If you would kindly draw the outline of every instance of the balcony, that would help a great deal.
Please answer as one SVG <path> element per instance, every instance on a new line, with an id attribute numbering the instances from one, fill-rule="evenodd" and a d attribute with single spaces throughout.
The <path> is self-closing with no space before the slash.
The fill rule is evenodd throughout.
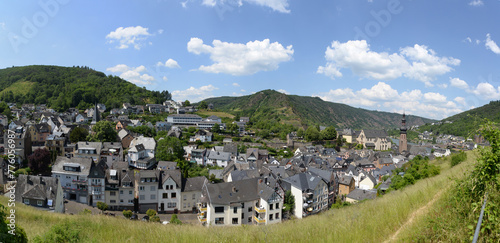
<path id="1" fill-rule="evenodd" d="M 85 185 L 89 182 L 87 180 L 73 180 L 71 181 L 75 184 L 83 184 Z"/>
<path id="2" fill-rule="evenodd" d="M 198 216 L 197 217 L 200 222 L 202 222 L 202 223 L 207 221 L 206 214 L 207 213 L 198 213 Z"/>
<path id="3" fill-rule="evenodd" d="M 253 216 L 254 221 L 259 224 L 262 224 L 266 222 L 266 220 L 264 219 L 259 218 L 255 216 Z"/>
<path id="4" fill-rule="evenodd" d="M 266 211 L 266 209 L 262 207 L 259 207 L 255 206 L 254 209 L 256 212 L 261 213 L 265 213 Z"/>
<path id="5" fill-rule="evenodd" d="M 207 211 L 207 205 L 204 203 L 198 203 L 197 206 L 200 212 L 202 212 L 202 213 Z"/>
<path id="6" fill-rule="evenodd" d="M 85 189 L 77 188 L 66 187 L 62 187 L 65 191 L 74 192 L 85 192 L 86 194 L 87 190 L 85 187 Z"/>

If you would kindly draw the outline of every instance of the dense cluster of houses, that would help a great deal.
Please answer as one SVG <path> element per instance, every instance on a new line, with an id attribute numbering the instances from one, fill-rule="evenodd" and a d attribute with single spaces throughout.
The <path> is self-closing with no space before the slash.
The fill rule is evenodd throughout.
<path id="1" fill-rule="evenodd" d="M 367 129 L 356 131 L 349 129 L 338 130 L 338 134 L 349 143 L 363 144 L 363 149 L 338 151 L 318 145 L 291 144 L 295 151 L 291 158 L 276 159 L 266 149 L 250 148 L 240 154 L 237 144 L 228 139 L 223 146 L 216 146 L 209 149 L 198 147 L 196 142 L 211 142 L 213 138 L 211 130 L 217 123 L 222 130 L 226 127 L 216 115 L 205 118 L 192 114 L 183 114 L 195 108 L 183 107 L 178 103 L 170 101 L 163 104 L 140 106 L 124 104 L 122 109 L 113 109 L 108 119 L 115 122 L 118 135 L 117 142 L 84 142 L 70 143 L 69 133 L 77 126 L 89 129 L 101 119 L 100 115 L 106 108 L 102 105 L 98 105 L 82 114 L 73 109 L 63 113 L 57 113 L 43 106 L 24 105 L 21 109 L 11 108 L 17 119 L 10 123 L 0 115 L 0 121 L 3 126 L 15 132 L 16 154 L 19 162 L 25 160 L 34 149 L 44 147 L 58 155 L 48 177 L 19 175 L 16 199 L 26 204 L 59 212 L 64 212 L 64 199 L 94 206 L 99 202 L 105 202 L 111 210 L 130 210 L 143 213 L 152 208 L 160 213 L 197 213 L 199 221 L 206 226 L 278 223 L 285 217 L 303 218 L 329 209 L 336 200 L 344 200 L 352 203 L 376 197 L 375 185 L 382 183 L 379 190 L 388 190 L 391 180 L 383 182 L 381 177 L 392 174 L 393 169 L 401 166 L 415 155 L 431 155 L 429 148 L 421 146 L 409 146 L 402 154 L 398 149 L 384 131 Z M 194 164 L 217 166 L 223 168 L 209 171 L 210 175 L 224 182 L 214 183 L 203 177 L 185 178 L 175 162 L 156 160 L 157 141 L 153 138 L 131 133 L 126 127 L 146 125 L 159 131 L 168 131 L 168 136 L 180 137 L 184 127 L 198 127 L 196 134 L 189 139 L 191 145 L 184 147 L 186 160 Z M 172 112 L 166 120 L 154 124 L 128 119 L 127 114 L 137 114 L 146 110 L 151 113 Z M 282 215 L 287 190 L 295 198 L 295 206 L 288 215 Z M 249 117 L 241 117 L 240 121 L 236 122 L 242 134 Z M 7 141 L 6 132 L 3 128 L 3 142 Z M 290 133 L 289 139 L 297 136 Z"/>

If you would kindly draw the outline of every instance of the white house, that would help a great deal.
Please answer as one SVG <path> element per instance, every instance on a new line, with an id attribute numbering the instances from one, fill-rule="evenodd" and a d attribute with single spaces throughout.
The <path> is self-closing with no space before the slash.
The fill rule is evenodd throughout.
<path id="1" fill-rule="evenodd" d="M 158 192 L 158 212 L 173 212 L 175 213 L 180 210 L 180 203 L 182 184 L 181 170 L 165 170 L 161 172 L 161 186 Z"/>

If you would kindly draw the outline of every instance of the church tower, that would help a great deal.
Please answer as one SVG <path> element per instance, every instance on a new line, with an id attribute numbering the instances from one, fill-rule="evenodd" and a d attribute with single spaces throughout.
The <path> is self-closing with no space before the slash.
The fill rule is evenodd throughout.
<path id="1" fill-rule="evenodd" d="M 400 134 L 399 149 L 399 153 L 402 154 L 407 151 L 407 139 L 406 134 L 407 136 L 406 118 L 405 113 L 403 113 L 402 124 L 401 128 L 400 129 Z"/>
<path id="2" fill-rule="evenodd" d="M 93 118 L 91 124 L 91 125 L 95 125 L 96 123 L 100 121 L 100 116 L 98 106 L 96 101 L 95 105 Z"/>

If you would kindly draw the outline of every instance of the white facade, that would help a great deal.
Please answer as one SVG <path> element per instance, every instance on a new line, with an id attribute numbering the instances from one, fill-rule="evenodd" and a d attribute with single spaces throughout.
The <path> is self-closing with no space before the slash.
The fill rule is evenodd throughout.
<path id="1" fill-rule="evenodd" d="M 181 185 L 177 185 L 177 183 L 170 177 L 166 179 L 162 185 L 162 187 L 158 192 L 158 211 L 169 211 L 180 210 L 181 187 Z"/>

